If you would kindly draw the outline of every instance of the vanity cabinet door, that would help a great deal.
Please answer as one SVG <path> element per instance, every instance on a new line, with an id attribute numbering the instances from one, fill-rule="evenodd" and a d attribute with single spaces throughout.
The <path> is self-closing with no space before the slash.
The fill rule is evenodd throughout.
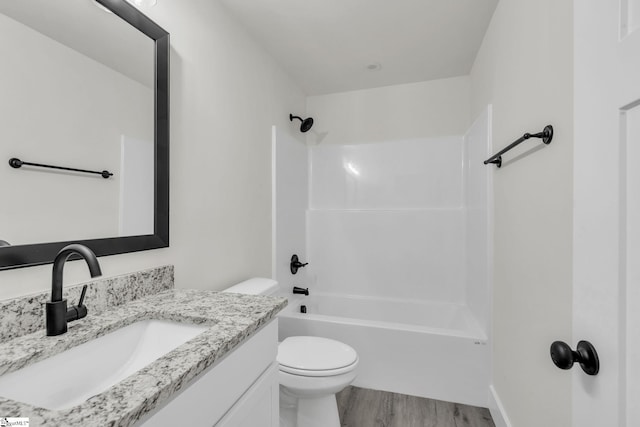
<path id="1" fill-rule="evenodd" d="M 257 427 L 278 426 L 278 371 L 276 362 L 278 325 L 275 319 L 187 385 L 184 390 L 172 398 L 163 406 L 146 415 L 136 426 L 141 427 L 174 427 L 180 425 L 187 425 L 191 427 L 201 427 L 222 426 L 226 427 L 245 426 Z"/>
<path id="2" fill-rule="evenodd" d="M 231 409 L 225 416 L 215 427 L 279 427 L 279 403 L 278 364 L 274 363 Z"/>

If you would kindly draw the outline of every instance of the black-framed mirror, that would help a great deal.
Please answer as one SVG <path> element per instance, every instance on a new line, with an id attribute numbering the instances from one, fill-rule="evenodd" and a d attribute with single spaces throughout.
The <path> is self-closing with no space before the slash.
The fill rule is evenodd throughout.
<path id="1" fill-rule="evenodd" d="M 94 1 L 112 13 L 114 19 L 120 19 L 151 40 L 153 52 L 153 81 L 149 85 L 153 93 L 152 118 L 153 134 L 152 138 L 153 166 L 153 181 L 148 189 L 154 194 L 148 203 L 153 211 L 153 220 L 149 219 L 149 232 L 153 221 L 153 233 L 135 235 L 119 234 L 108 235 L 85 239 L 63 238 L 59 241 L 46 241 L 23 244 L 7 238 L 11 246 L 0 245 L 0 270 L 24 267 L 51 263 L 60 249 L 69 243 L 81 243 L 89 247 L 99 256 L 112 255 L 160 248 L 169 246 L 169 34 L 135 7 L 125 0 L 87 0 L 88 3 Z M 29 228 L 29 218 L 18 225 L 4 224 L 6 228 L 12 227 Z M 101 191 L 97 177 L 90 185 L 97 192 Z M 0 159 L 8 169 L 7 160 L 11 157 L 10 153 L 4 153 L 8 159 Z M 39 177 L 43 182 L 49 178 L 41 172 Z M 6 200 L 2 203 L 12 203 L 12 200 Z M 27 110 L 21 114 L 30 115 Z M 21 159 L 26 162 L 31 159 Z"/>

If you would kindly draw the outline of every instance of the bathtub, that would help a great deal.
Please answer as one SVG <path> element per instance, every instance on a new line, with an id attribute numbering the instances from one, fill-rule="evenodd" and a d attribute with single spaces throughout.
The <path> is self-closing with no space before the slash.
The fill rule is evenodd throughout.
<path id="1" fill-rule="evenodd" d="M 307 335 L 327 337 L 344 342 L 355 348 L 359 355 L 360 361 L 355 386 L 486 407 L 488 402 L 490 371 L 490 349 L 486 335 L 479 326 L 469 309 L 464 305 L 369 297 L 314 293 L 309 297 L 299 296 L 289 297 L 289 305 L 279 316 L 279 329 L 280 341 L 288 336 Z M 307 308 L 307 314 L 300 313 L 300 307 L 303 303 Z"/>

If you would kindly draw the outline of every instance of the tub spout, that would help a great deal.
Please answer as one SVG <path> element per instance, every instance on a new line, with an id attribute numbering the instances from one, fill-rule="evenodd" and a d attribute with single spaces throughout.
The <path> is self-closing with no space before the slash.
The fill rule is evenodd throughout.
<path id="1" fill-rule="evenodd" d="M 293 294 L 300 294 L 308 296 L 309 295 L 309 291 L 308 288 L 303 288 L 294 286 L 293 289 Z"/>

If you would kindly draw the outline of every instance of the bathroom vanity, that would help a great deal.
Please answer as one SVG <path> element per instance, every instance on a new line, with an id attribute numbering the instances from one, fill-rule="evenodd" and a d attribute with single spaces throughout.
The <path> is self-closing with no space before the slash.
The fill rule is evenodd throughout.
<path id="1" fill-rule="evenodd" d="M 87 365 L 91 375 L 99 375 L 107 364 L 82 346 L 100 341 L 129 327 L 149 321 L 172 325 L 196 325 L 201 328 L 194 336 L 116 383 L 83 398 L 79 402 L 67 401 L 44 405 L 27 402 L 36 393 L 27 393 L 25 399 L 17 400 L 6 397 L 13 380 L 0 387 L 0 416 L 28 417 L 32 426 L 48 425 L 63 426 L 91 425 L 138 426 L 212 425 L 227 426 L 278 426 L 277 325 L 276 315 L 286 304 L 286 299 L 198 290 L 173 289 L 173 267 L 163 267 L 117 278 L 102 279 L 88 284 L 86 302 L 89 312 L 88 317 L 69 324 L 68 333 L 47 338 L 42 320 L 42 303 L 47 297 L 46 293 L 0 303 L 4 315 L 0 320 L 0 382 L 33 366 L 71 356 L 72 364 L 55 362 L 66 382 L 60 384 L 59 394 L 71 394 L 86 386 L 95 387 L 102 379 L 93 380 L 92 384 L 82 384 L 86 375 L 76 373 Z M 104 346 L 105 352 L 116 348 L 114 355 L 125 353 L 137 341 L 118 337 L 114 344 Z M 33 389 L 50 386 L 53 381 L 39 381 L 27 375 L 24 381 L 34 381 Z M 65 290 L 65 297 L 73 302 L 81 289 L 77 286 Z M 174 333 L 167 329 L 166 338 L 155 339 L 161 345 Z M 132 352 L 138 353 L 153 345 L 144 345 Z"/>
<path id="2" fill-rule="evenodd" d="M 138 425 L 146 427 L 174 426 L 183 424 L 209 426 L 214 425 L 223 427 L 279 427 L 279 401 L 278 366 L 276 362 L 277 348 L 277 320 L 273 320 L 238 348 L 199 377 L 183 391 L 165 405 L 142 419 Z"/>

